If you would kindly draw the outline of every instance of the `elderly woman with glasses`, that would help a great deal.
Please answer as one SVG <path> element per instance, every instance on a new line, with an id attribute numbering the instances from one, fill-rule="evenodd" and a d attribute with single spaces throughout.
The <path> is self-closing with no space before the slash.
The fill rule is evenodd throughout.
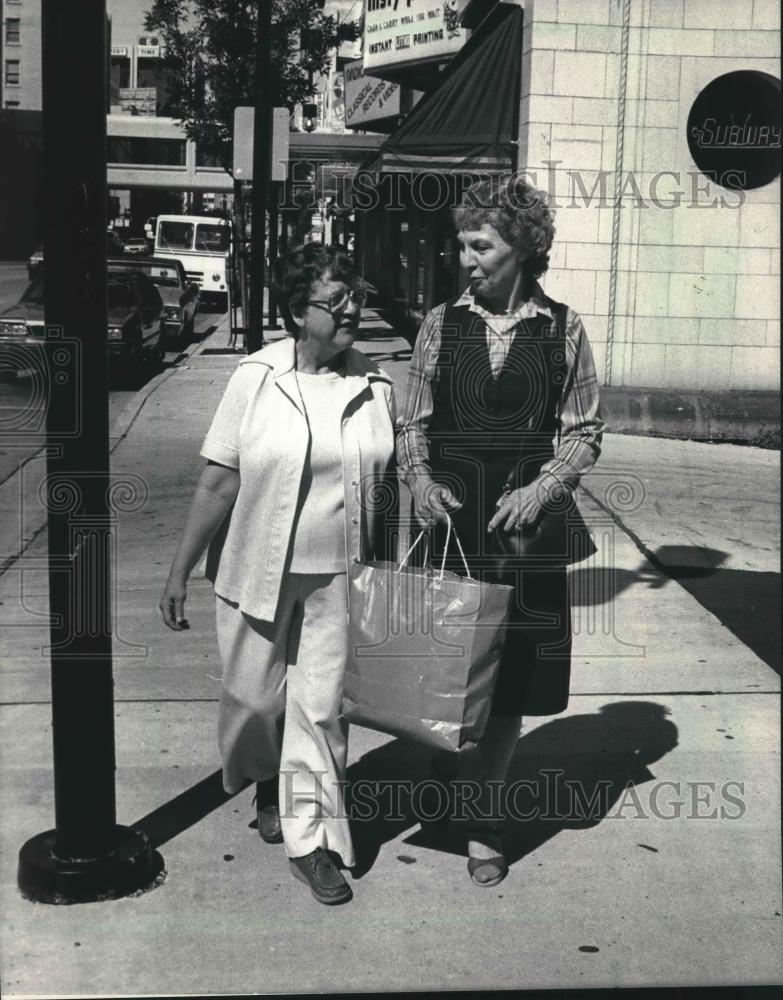
<path id="1" fill-rule="evenodd" d="M 292 252 L 277 270 L 274 283 L 290 335 L 243 359 L 230 380 L 200 452 L 206 461 L 159 606 L 165 622 L 174 631 L 188 627 L 184 617 L 187 578 L 208 544 L 207 572 L 216 592 L 218 641 L 223 667 L 218 728 L 225 791 L 234 793 L 255 781 L 259 835 L 268 843 L 284 842 L 292 874 L 307 885 L 316 899 L 329 905 L 348 901 L 353 894 L 340 869 L 354 867 L 355 857 L 342 795 L 347 753 L 347 726 L 340 716 L 343 677 L 347 651 L 347 564 L 376 555 L 382 529 L 370 503 L 363 503 L 385 478 L 394 453 L 392 384 L 390 378 L 353 346 L 364 298 L 351 261 L 342 248 L 311 244 Z"/>
<path id="2" fill-rule="evenodd" d="M 464 204 L 454 212 L 461 263 L 470 284 L 456 300 L 436 306 L 425 319 L 416 342 L 398 440 L 399 468 L 412 493 L 414 512 L 421 527 L 434 527 L 434 558 L 443 545 L 444 524 L 450 516 L 475 575 L 514 586 L 511 615 L 487 728 L 476 754 L 460 755 L 456 777 L 479 782 L 483 796 L 467 826 L 468 869 L 473 883 L 483 888 L 498 884 L 509 872 L 500 841 L 503 800 L 489 795 L 503 786 L 524 715 L 549 715 L 563 711 L 568 701 L 571 635 L 566 567 L 569 541 L 579 520 L 571 497 L 582 476 L 591 469 L 599 454 L 602 431 L 596 375 L 590 345 L 578 313 L 544 294 L 537 280 L 547 268 L 555 228 L 545 197 L 518 175 L 495 182 L 484 181 L 468 192 Z M 440 777 L 450 778 L 447 762 L 435 760 Z M 458 560 L 451 568 L 462 573 Z"/>

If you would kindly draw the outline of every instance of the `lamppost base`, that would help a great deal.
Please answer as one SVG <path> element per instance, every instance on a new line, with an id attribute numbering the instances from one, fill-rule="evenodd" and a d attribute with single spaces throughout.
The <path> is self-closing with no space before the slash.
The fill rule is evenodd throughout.
<path id="1" fill-rule="evenodd" d="M 52 830 L 39 834 L 27 841 L 19 851 L 18 886 L 23 896 L 33 901 L 55 904 L 67 904 L 120 898 L 147 887 L 160 875 L 164 868 L 163 859 L 143 833 L 130 827 L 116 826 L 111 844 L 106 851 L 98 855 L 79 858 L 62 858 L 56 854 L 56 831 Z"/>

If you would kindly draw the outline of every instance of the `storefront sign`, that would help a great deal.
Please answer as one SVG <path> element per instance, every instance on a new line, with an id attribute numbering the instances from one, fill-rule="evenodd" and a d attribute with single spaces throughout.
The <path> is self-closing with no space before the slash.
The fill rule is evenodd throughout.
<path id="1" fill-rule="evenodd" d="M 345 90 L 345 127 L 359 127 L 400 115 L 400 85 L 364 75 L 362 59 L 346 64 L 344 68 Z"/>
<path id="2" fill-rule="evenodd" d="M 459 14 L 463 0 L 366 0 L 363 52 L 364 71 L 373 73 L 402 66 L 450 59 L 460 49 L 466 38 L 466 31 L 459 26 Z"/>
<path id="3" fill-rule="evenodd" d="M 687 139 L 691 155 L 699 170 L 720 185 L 737 190 L 750 190 L 766 185 L 781 173 L 781 83 L 779 79 L 760 71 L 744 70 L 726 74 L 717 78 L 701 91 L 691 108 L 687 125 Z"/>
<path id="4" fill-rule="evenodd" d="M 136 45 L 136 54 L 137 58 L 160 58 L 160 46 L 140 45 Z"/>
<path id="5" fill-rule="evenodd" d="M 127 58 L 129 54 L 128 47 L 126 46 L 111 46 L 111 57 L 122 57 Z"/>

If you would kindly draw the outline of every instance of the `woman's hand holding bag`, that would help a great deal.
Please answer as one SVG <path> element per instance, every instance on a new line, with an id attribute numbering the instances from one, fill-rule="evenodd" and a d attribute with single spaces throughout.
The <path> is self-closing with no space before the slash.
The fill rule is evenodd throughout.
<path id="1" fill-rule="evenodd" d="M 462 505 L 447 486 L 438 483 L 428 476 L 418 476 L 411 489 L 415 517 L 420 528 L 426 530 L 438 522 L 446 522 L 448 518 L 448 511 L 460 509 Z"/>

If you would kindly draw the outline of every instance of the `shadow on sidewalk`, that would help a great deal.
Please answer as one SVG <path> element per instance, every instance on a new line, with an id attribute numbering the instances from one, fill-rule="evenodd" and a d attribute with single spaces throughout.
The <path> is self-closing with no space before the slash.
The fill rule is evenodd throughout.
<path id="1" fill-rule="evenodd" d="M 677 745 L 677 727 L 666 718 L 669 709 L 657 703 L 628 701 L 605 705 L 596 713 L 555 719 L 520 737 L 509 771 L 506 788 L 504 844 L 511 864 L 531 853 L 563 829 L 584 829 L 597 825 L 628 790 L 655 778 L 648 768 Z M 354 877 L 360 878 L 372 868 L 383 845 L 419 823 L 420 795 L 414 789 L 431 780 L 431 750 L 397 739 L 365 755 L 349 768 L 346 800 L 357 859 Z M 131 825 L 146 835 L 155 849 L 161 847 L 234 797 L 222 789 L 222 770 L 218 770 Z M 418 828 L 404 843 L 465 855 L 465 835 L 462 822 L 453 822 L 448 836 L 438 839 Z M 634 796 L 627 807 L 637 812 L 639 799 Z M 399 855 L 401 861 L 410 863 L 412 859 Z"/>
<path id="2" fill-rule="evenodd" d="M 628 794 L 630 815 L 637 813 L 637 800 L 648 815 L 647 805 L 631 789 L 655 778 L 648 766 L 677 746 L 677 727 L 666 717 L 670 711 L 659 703 L 626 701 L 605 705 L 596 713 L 555 719 L 520 737 L 509 771 L 506 786 L 504 845 L 510 864 L 525 857 L 561 831 L 591 828 L 601 822 L 616 804 L 622 806 Z M 429 769 L 430 751 L 412 744 L 395 741 L 369 753 L 349 769 L 350 793 L 348 798 L 357 863 L 354 875 L 359 878 L 372 868 L 382 846 L 419 822 L 411 791 L 419 782 L 433 778 Z M 456 821 L 442 839 L 417 829 L 404 843 L 460 855 L 467 854 L 463 824 Z M 412 859 L 399 856 L 400 861 L 410 863 Z M 669 801 L 661 796 L 662 808 Z M 367 793 L 374 788 L 375 800 Z"/>
<path id="3" fill-rule="evenodd" d="M 204 819 L 210 813 L 235 796 L 223 790 L 221 770 L 217 770 L 206 778 L 156 809 L 132 825 L 147 836 L 156 849 Z"/>
<path id="4" fill-rule="evenodd" d="M 647 766 L 659 760 L 677 746 L 678 729 L 667 717 L 669 709 L 655 702 L 624 701 L 603 706 L 598 713 L 556 719 L 538 728 L 520 740 L 509 770 L 507 788 L 516 788 L 516 796 L 509 794 L 511 815 L 505 823 L 504 840 L 508 862 L 513 863 L 536 850 L 563 830 L 583 830 L 596 826 L 617 806 L 617 814 L 630 818 L 656 818 L 648 800 L 634 790 L 656 777 Z M 662 813 L 669 807 L 673 794 L 670 788 L 655 806 Z"/>
<path id="5" fill-rule="evenodd" d="M 644 585 L 652 589 L 664 587 L 672 580 L 680 585 L 711 613 L 745 645 L 777 673 L 781 674 L 781 633 L 780 626 L 781 582 L 779 573 L 723 568 L 729 553 L 704 546 L 660 546 L 635 571 L 587 566 L 572 571 L 570 582 L 573 607 L 588 607 L 611 603 L 617 596 L 633 586 Z"/>

